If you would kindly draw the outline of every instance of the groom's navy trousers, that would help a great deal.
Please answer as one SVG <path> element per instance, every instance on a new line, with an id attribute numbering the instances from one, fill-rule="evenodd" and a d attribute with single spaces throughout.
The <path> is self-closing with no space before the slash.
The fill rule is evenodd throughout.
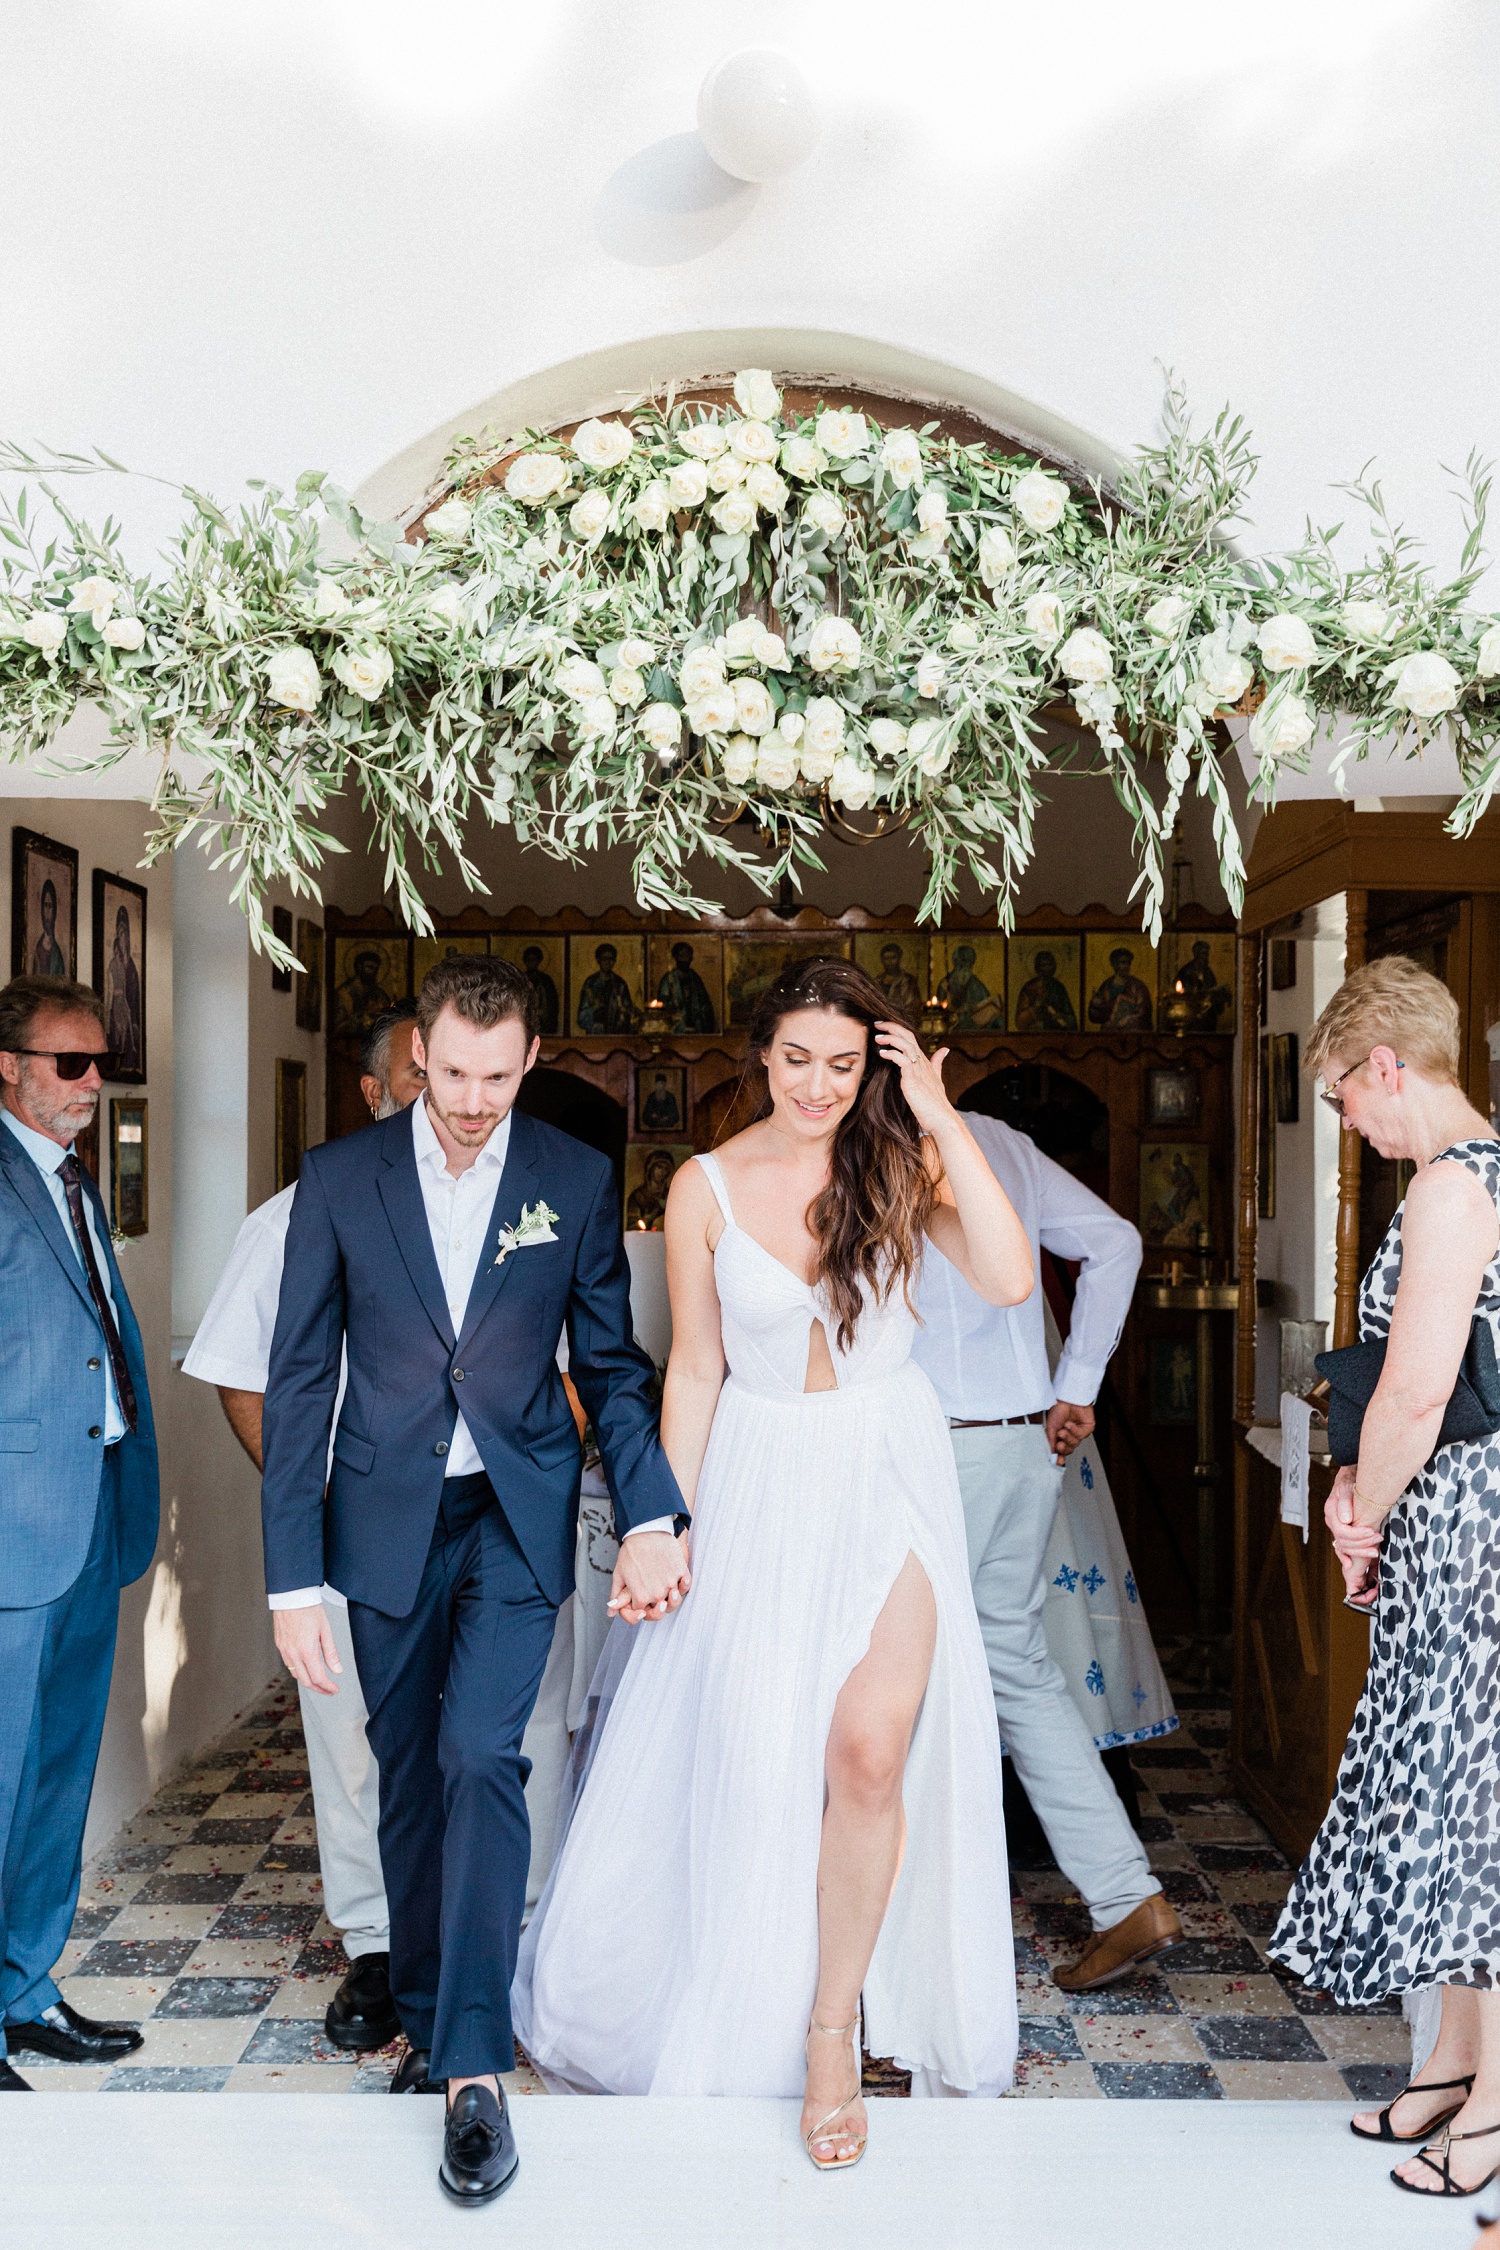
<path id="1" fill-rule="evenodd" d="M 351 1601 L 349 1619 L 381 1780 L 380 1847 L 391 1912 L 391 1986 L 403 2026 L 412 2046 L 429 2048 L 434 2077 L 479 2075 L 513 2063 L 509 1996 L 531 1845 L 523 1787 L 530 1768 L 520 1749 L 552 1644 L 557 1607 L 541 1589 L 484 1475 L 448 1480 L 414 1607 L 400 1619 Z"/>

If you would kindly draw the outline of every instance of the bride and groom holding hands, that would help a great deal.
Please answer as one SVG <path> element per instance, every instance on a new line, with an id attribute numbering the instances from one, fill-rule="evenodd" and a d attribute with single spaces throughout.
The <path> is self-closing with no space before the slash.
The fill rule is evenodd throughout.
<path id="1" fill-rule="evenodd" d="M 759 1001 L 748 1044 L 767 1081 L 762 1119 L 673 1180 L 665 1231 L 674 1338 L 658 1428 L 650 1362 L 634 1343 L 614 1177 L 606 1159 L 512 1106 L 537 1052 L 533 989 L 507 962 L 466 956 L 434 969 L 417 1003 L 424 1100 L 309 1157 L 293 1207 L 265 1411 L 265 1550 L 280 1649 L 302 1686 L 330 1692 L 339 1663 L 318 1593 L 325 1578 L 343 1590 L 381 1778 L 380 1846 L 391 1907 L 391 1989 L 409 2044 L 398 2084 L 447 2083 L 442 2185 L 459 2202 L 484 2202 L 510 2184 L 518 2156 L 498 2076 L 513 2065 L 513 2026 L 552 2085 L 588 2092 L 801 2096 L 807 2154 L 822 2169 L 846 2168 L 864 2152 L 859 2033 L 914 2072 L 914 2092 L 996 2095 L 1009 2085 L 1018 2042 L 999 1742 L 948 1421 L 913 1355 L 916 1281 L 929 1243 L 990 1306 L 1027 1299 L 1036 1267 L 1026 1228 L 918 1041 L 868 975 L 840 959 L 795 963 Z M 610 1607 L 637 1631 L 541 1904 L 521 1938 L 529 1843 L 522 1741 L 572 1572 L 581 1450 L 555 1353 L 566 1328 L 571 1376 L 596 1433 L 622 1539 Z M 345 1349 L 347 1386 L 327 1457 Z"/>

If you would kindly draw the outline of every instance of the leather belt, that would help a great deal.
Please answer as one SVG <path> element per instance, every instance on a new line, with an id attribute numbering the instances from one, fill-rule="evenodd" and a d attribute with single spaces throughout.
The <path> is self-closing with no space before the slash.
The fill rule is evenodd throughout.
<path id="1" fill-rule="evenodd" d="M 1044 1425 L 1046 1418 L 1046 1410 L 1037 1410 L 1030 1413 L 1016 1416 L 984 1419 L 950 1419 L 949 1426 L 955 1429 L 1033 1425 Z"/>

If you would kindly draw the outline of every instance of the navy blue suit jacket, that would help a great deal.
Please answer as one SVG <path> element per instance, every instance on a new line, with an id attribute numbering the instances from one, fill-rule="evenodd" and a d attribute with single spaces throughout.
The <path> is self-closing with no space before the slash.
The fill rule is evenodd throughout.
<path id="1" fill-rule="evenodd" d="M 566 1324 L 572 1376 L 599 1440 L 619 1531 L 680 1510 L 683 1502 L 659 1440 L 650 1361 L 633 1341 L 627 1267 L 612 1167 L 604 1157 L 542 1122 L 513 1112 L 510 1141 L 460 1336 L 454 1336 L 419 1182 L 410 1114 L 316 1148 L 305 1160 L 292 1208 L 264 1410 L 263 1526 L 268 1593 L 330 1582 L 350 1598 L 397 1618 L 411 1612 L 434 1530 L 451 1434 L 460 1408 L 511 1527 L 544 1593 L 559 1604 L 572 1589 L 581 1450 L 554 1352 Z M 555 1242 L 520 1248 L 495 1265 L 499 1229 L 543 1199 L 558 1215 Z M 347 1340 L 348 1376 L 325 1501 L 325 1463 L 343 1342 Z"/>
<path id="2" fill-rule="evenodd" d="M 98 1508 L 104 1453 L 107 1349 L 84 1271 L 37 1166 L 10 1130 L 0 1124 L 0 1608 L 27 1608 L 55 1601 L 74 1583 L 87 1558 Z M 82 1189 L 94 1208 L 127 1368 L 137 1399 L 138 1427 L 119 1441 L 118 1566 L 121 1585 L 139 1578 L 152 1560 L 158 1529 L 158 1462 L 141 1335 L 109 1243 L 109 1224 L 95 1184 L 85 1173 Z"/>

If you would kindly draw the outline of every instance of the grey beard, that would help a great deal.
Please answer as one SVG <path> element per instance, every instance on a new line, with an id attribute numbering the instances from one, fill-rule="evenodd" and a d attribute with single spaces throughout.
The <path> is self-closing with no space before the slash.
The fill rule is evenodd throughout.
<path id="1" fill-rule="evenodd" d="M 383 1092 L 380 1106 L 375 1112 L 375 1121 L 383 1121 L 399 1113 L 399 1106 L 388 1087 Z"/>

